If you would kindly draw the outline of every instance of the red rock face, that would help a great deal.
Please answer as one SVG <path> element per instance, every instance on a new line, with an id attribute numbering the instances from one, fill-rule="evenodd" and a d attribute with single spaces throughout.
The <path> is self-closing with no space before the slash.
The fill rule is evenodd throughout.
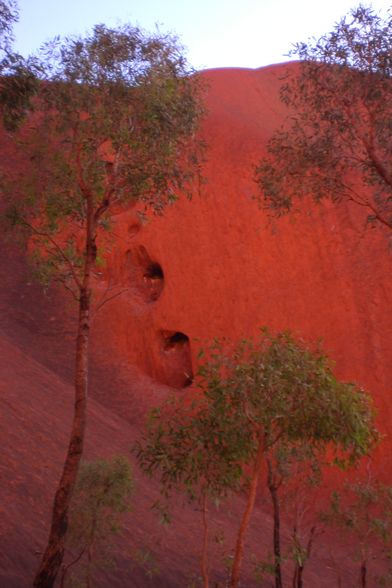
<path id="1" fill-rule="evenodd" d="M 216 336 L 234 339 L 254 335 L 260 326 L 267 325 L 274 329 L 290 329 L 310 342 L 322 338 L 326 352 L 335 360 L 339 376 L 360 383 L 372 393 L 379 411 L 380 425 L 385 433 L 392 422 L 392 404 L 390 393 L 392 358 L 391 272 L 392 268 L 391 235 L 381 229 L 369 229 L 362 210 L 348 205 L 311 207 L 296 215 L 271 222 L 252 199 L 257 189 L 253 181 L 253 167 L 264 152 L 266 140 L 287 114 L 278 97 L 280 78 L 286 67 L 281 65 L 255 70 L 231 69 L 210 71 L 203 74 L 209 84 L 207 101 L 208 115 L 202 130 L 208 145 L 205 181 L 190 202 L 184 200 L 167 211 L 164 217 L 151 219 L 146 225 L 139 225 L 134 211 L 119 213 L 115 219 L 115 245 L 106 259 L 111 281 L 129 290 L 104 307 L 98 318 L 97 337 L 110 342 L 114 354 L 137 366 L 157 381 L 179 388 L 189 384 L 196 367 L 196 353 L 201 345 Z M 107 277 L 99 287 L 107 285 Z"/>
<path id="2" fill-rule="evenodd" d="M 182 200 L 159 217 L 142 224 L 135 210 L 118 211 L 113 220 L 113 234 L 106 241 L 106 266 L 97 274 L 95 292 L 97 301 L 114 296 L 95 316 L 93 330 L 91 396 L 87 457 L 127 451 L 138 434 L 147 405 L 156 404 L 171 391 L 186 397 L 195 393 L 192 383 L 197 367 L 197 351 L 214 337 L 240 338 L 255 335 L 258 328 L 266 324 L 274 330 L 289 329 L 311 343 L 322 337 L 327 354 L 335 360 L 338 376 L 360 383 L 373 394 L 381 430 L 387 435 L 378 456 L 382 476 L 392 481 L 390 428 L 392 424 L 392 344 L 391 234 L 383 230 L 366 228 L 364 212 L 350 205 L 312 207 L 282 220 L 270 221 L 252 198 L 257 189 L 253 181 L 253 166 L 264 153 L 266 140 L 287 114 L 278 97 L 280 78 L 286 66 L 274 66 L 258 70 L 227 69 L 204 72 L 209 85 L 207 100 L 208 115 L 201 131 L 208 145 L 205 179 L 195 190 L 192 201 Z M 0 386 L 10 415 L 6 427 L 0 428 L 1 455 L 0 466 L 9 483 L 0 498 L 4 507 L 0 515 L 0 550 L 6 554 L 7 570 L 1 570 L 0 578 L 5 586 L 25 586 L 37 564 L 34 551 L 42 550 L 48 526 L 51 500 L 64 454 L 72 400 L 72 370 L 73 326 L 63 319 L 62 299 L 48 298 L 26 277 L 23 268 L 6 252 L 0 260 L 2 325 L 0 363 L 3 376 Z M 174 529 L 159 534 L 149 508 L 151 500 L 159 498 L 156 487 L 137 474 L 141 494 L 133 520 L 129 520 L 115 583 L 111 578 L 101 585 L 124 587 L 137 578 L 139 587 L 144 585 L 140 568 L 136 574 L 129 564 L 129 545 L 134 542 L 143 547 L 147 537 L 157 542 L 146 546 L 161 555 L 159 577 L 147 585 L 178 587 L 186 585 L 197 567 L 199 523 L 191 506 L 180 513 Z M 266 552 L 270 544 L 270 522 L 259 509 L 250 536 Z M 309 586 L 328 588 L 336 581 L 332 573 L 317 574 L 326 549 L 309 565 Z M 231 521 L 222 523 L 232 548 L 242 503 L 233 506 Z M 248 575 L 245 586 L 254 586 Z M 67 304 L 70 317 L 74 310 Z"/>

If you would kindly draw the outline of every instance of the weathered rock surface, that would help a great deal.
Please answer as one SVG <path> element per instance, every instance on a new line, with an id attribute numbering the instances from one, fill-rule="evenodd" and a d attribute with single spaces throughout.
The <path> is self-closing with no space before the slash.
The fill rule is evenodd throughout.
<path id="1" fill-rule="evenodd" d="M 371 391 L 380 410 L 380 421 L 385 430 L 392 421 L 390 389 L 392 315 L 390 311 L 392 267 L 391 235 L 381 229 L 366 227 L 366 213 L 354 205 L 312 207 L 297 215 L 270 222 L 251 197 L 257 191 L 252 179 L 254 165 L 263 151 L 266 139 L 286 114 L 278 99 L 279 79 L 286 66 L 273 66 L 259 70 L 228 69 L 205 72 L 210 84 L 208 100 L 209 115 L 204 126 L 204 135 L 209 146 L 205 171 L 206 182 L 191 202 L 183 201 L 136 231 L 137 222 L 134 211 L 118 214 L 115 225 L 116 243 L 107 259 L 113 281 L 130 290 L 104 308 L 97 319 L 99 334 L 112 342 L 116 355 L 129 360 L 157 380 L 177 387 L 186 384 L 191 373 L 189 354 L 195 367 L 195 353 L 203 342 L 218 335 L 233 339 L 253 335 L 262 324 L 277 329 L 289 328 L 307 340 L 314 341 L 321 337 L 328 353 L 336 362 L 339 375 L 362 384 Z"/>

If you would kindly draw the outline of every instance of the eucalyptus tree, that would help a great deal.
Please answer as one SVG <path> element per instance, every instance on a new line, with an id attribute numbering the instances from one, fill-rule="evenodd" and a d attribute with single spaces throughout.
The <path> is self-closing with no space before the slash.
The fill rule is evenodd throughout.
<path id="1" fill-rule="evenodd" d="M 379 576 L 377 584 L 384 586 L 390 584 L 392 578 L 391 557 L 392 527 L 392 488 L 373 478 L 368 468 L 367 476 L 357 480 L 353 483 L 346 483 L 343 488 L 333 491 L 329 511 L 322 513 L 323 520 L 350 539 L 349 543 L 353 559 L 359 563 L 359 584 L 361 588 L 367 588 L 369 581 L 371 562 L 377 562 L 379 568 L 383 564 L 387 575 Z"/>
<path id="2" fill-rule="evenodd" d="M 67 455 L 54 501 L 50 537 L 33 585 L 43 587 L 52 586 L 63 558 L 68 510 L 83 450 L 87 403 L 88 349 L 93 298 L 92 285 L 93 274 L 104 253 L 105 231 L 109 230 L 112 211 L 138 202 L 158 215 L 181 194 L 192 194 L 191 180 L 199 171 L 200 144 L 194 137 L 202 112 L 202 92 L 198 77 L 191 71 L 176 38 L 158 33 L 150 35 L 136 27 L 125 25 L 115 29 L 98 24 L 88 36 L 56 39 L 46 45 L 34 59 L 38 90 L 30 104 L 30 114 L 15 132 L 15 150 L 23 162 L 18 169 L 2 169 L 2 196 L 6 203 L 4 215 L 11 226 L 27 239 L 29 252 L 38 272 L 45 281 L 59 283 L 70 291 L 77 301 L 79 314 L 76 343 L 74 416 Z"/>
<path id="3" fill-rule="evenodd" d="M 209 573 L 209 502 L 223 499 L 240 488 L 243 481 L 243 464 L 248 452 L 247 445 L 232 419 L 225 419 L 226 408 L 219 403 L 214 404 L 207 395 L 198 395 L 191 400 L 175 397 L 170 398 L 163 406 L 153 409 L 149 416 L 146 430 L 134 448 L 141 469 L 150 476 L 159 477 L 161 492 L 166 500 L 174 493 L 183 493 L 189 501 L 197 501 L 200 505 L 202 514 L 203 536 L 200 563 L 200 568 L 204 588 L 208 588 L 210 584 Z"/>
<path id="4" fill-rule="evenodd" d="M 257 165 L 255 177 L 260 189 L 258 200 L 265 208 L 278 215 L 284 214 L 295 208 L 296 201 L 302 200 L 319 202 L 325 198 L 337 202 L 351 202 L 365 209 L 371 222 L 392 229 L 392 166 L 391 149 L 392 113 L 392 14 L 390 10 L 382 17 L 370 8 L 359 5 L 334 26 L 333 30 L 316 41 L 296 44 L 291 53 L 301 61 L 290 69 L 281 87 L 281 99 L 288 108 L 288 116 L 282 127 L 273 134 L 267 146 L 267 154 Z"/>
<path id="5" fill-rule="evenodd" d="M 202 369 L 207 396 L 226 409 L 224 413 L 226 419 L 231 419 L 241 433 L 241 443 L 248 451 L 246 462 L 251 471 L 245 508 L 238 531 L 231 576 L 231 588 L 238 588 L 246 533 L 254 507 L 260 479 L 264 463 L 267 470 L 278 444 L 288 447 L 303 443 L 315 454 L 328 449 L 338 457 L 353 461 L 369 451 L 378 437 L 373 422 L 373 412 L 370 397 L 356 385 L 339 382 L 333 375 L 329 361 L 321 351 L 308 349 L 302 341 L 296 341 L 290 333 L 286 332 L 273 335 L 264 329 L 258 340 L 242 341 L 232 353 L 215 353 L 213 358 Z M 277 495 L 273 490 L 275 574 L 275 583 L 277 587 L 282 585 L 278 546 L 279 542 L 279 517 Z"/>
<path id="6" fill-rule="evenodd" d="M 341 463 L 350 463 L 369 452 L 378 438 L 370 397 L 361 389 L 353 384 L 339 382 L 333 375 L 330 363 L 320 350 L 311 350 L 287 332 L 274 335 L 264 328 L 258 339 L 241 341 L 230 353 L 222 342 L 215 342 L 205 362 L 199 369 L 199 384 L 203 395 L 197 404 L 191 404 L 187 407 L 177 401 L 175 405 L 174 416 L 155 418 L 138 450 L 139 460 L 143 468 L 150 472 L 159 471 L 164 487 L 179 483 L 203 490 L 203 486 L 221 495 L 231 491 L 237 492 L 242 488 L 246 488 L 246 504 L 237 535 L 230 581 L 231 588 L 238 588 L 246 534 L 254 507 L 262 471 L 267 470 L 267 483 L 272 499 L 274 518 L 274 567 L 276 588 L 282 586 L 282 575 L 280 561 L 280 544 L 279 483 L 276 476 L 278 453 L 289 452 L 293 462 L 296 449 L 306 450 L 306 459 L 320 461 L 320 456 L 325 457 L 327 451 Z"/>
<path id="7" fill-rule="evenodd" d="M 79 579 L 84 576 L 86 587 L 93 586 L 94 569 L 105 564 L 112 550 L 111 539 L 121 532 L 123 522 L 125 514 L 131 510 L 131 500 L 134 489 L 134 484 L 132 472 L 128 459 L 120 454 L 107 459 L 100 458 L 92 461 L 83 461 L 79 471 L 70 507 L 69 527 L 65 544 L 74 557 L 62 568 L 61 577 L 61 587 L 67 585 L 67 579 L 75 576 Z M 71 574 L 76 566 L 78 574 Z"/>

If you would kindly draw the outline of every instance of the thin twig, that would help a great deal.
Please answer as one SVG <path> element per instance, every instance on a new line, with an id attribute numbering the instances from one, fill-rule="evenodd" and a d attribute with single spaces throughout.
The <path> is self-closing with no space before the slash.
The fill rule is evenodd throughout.
<path id="1" fill-rule="evenodd" d="M 60 588 L 64 588 L 64 583 L 65 577 L 69 568 L 76 564 L 81 558 L 85 552 L 87 548 L 86 544 L 85 546 L 78 556 L 72 561 L 67 565 L 63 565 L 63 572 L 62 572 Z"/>
<path id="2" fill-rule="evenodd" d="M 64 251 L 52 237 L 47 233 L 38 230 L 32 225 L 22 218 L 21 222 L 28 228 L 36 235 L 40 237 L 48 239 L 48 240 L 59 253 L 68 266 L 71 272 L 71 274 L 78 288 L 80 289 L 82 285 L 75 271 L 74 266 L 71 261 L 68 257 L 64 252 Z"/>
<path id="3" fill-rule="evenodd" d="M 127 291 L 128 291 L 128 288 L 126 288 L 109 297 L 104 300 L 95 307 L 92 314 L 93 316 L 108 302 L 114 299 L 122 294 Z"/>

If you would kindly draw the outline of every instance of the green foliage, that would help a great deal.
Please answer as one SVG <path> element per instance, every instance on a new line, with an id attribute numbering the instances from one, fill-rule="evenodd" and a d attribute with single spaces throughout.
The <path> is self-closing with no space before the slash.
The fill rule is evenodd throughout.
<path id="1" fill-rule="evenodd" d="M 202 385 L 209 403 L 225 419 L 225 431 L 232 431 L 239 437 L 241 446 L 244 450 L 243 466 L 248 465 L 253 473 L 249 490 L 247 507 L 240 527 L 232 573 L 233 586 L 238 580 L 244 535 L 253 507 L 263 456 L 267 466 L 267 484 L 272 500 L 274 524 L 273 538 L 275 578 L 276 586 L 282 586 L 281 567 L 282 557 L 280 539 L 279 488 L 295 475 L 298 481 L 299 470 L 311 471 L 311 481 L 319 482 L 322 462 L 327 461 L 327 456 L 344 467 L 370 451 L 378 436 L 373 423 L 374 417 L 370 397 L 356 385 L 339 382 L 333 375 L 330 363 L 319 349 L 311 350 L 287 332 L 273 335 L 265 328 L 257 340 L 243 341 L 230 353 L 225 352 L 219 342 L 215 343 L 208 360 L 201 369 Z M 299 548 L 304 559 L 310 556 L 310 548 L 302 548 L 297 522 L 295 522 L 293 541 L 297 548 L 293 554 L 298 565 Z"/>
<path id="2" fill-rule="evenodd" d="M 15 130 L 30 105 L 31 99 L 37 88 L 36 71 L 35 63 L 33 59 L 26 60 L 12 50 L 13 38 L 13 26 L 18 21 L 19 15 L 17 3 L 13 0 L 0 0 L 0 111 L 4 126 L 8 130 Z"/>
<path id="3" fill-rule="evenodd" d="M 291 53 L 302 61 L 287 74 L 281 89 L 281 98 L 290 111 L 284 126 L 274 134 L 268 144 L 268 153 L 257 166 L 255 178 L 260 188 L 259 202 L 278 216 L 293 209 L 295 201 L 308 198 L 318 202 L 326 197 L 335 202 L 351 201 L 367 209 L 370 221 L 376 221 L 392 229 L 392 164 L 390 156 L 390 139 L 392 127 L 392 88 L 391 84 L 392 16 L 390 10 L 383 20 L 372 9 L 360 6 L 354 9 L 336 25 L 333 31 L 313 43 L 297 43 Z"/>
<path id="4" fill-rule="evenodd" d="M 319 350 L 311 351 L 301 342 L 297 342 L 289 332 L 273 336 L 265 328 L 257 341 L 242 341 L 232 353 L 226 353 L 218 340 L 210 350 L 206 362 L 199 368 L 199 385 L 204 393 L 188 404 L 177 398 L 152 411 L 145 436 L 135 447 L 141 468 L 150 475 L 158 471 L 164 488 L 169 491 L 173 486 L 184 485 L 191 497 L 200 484 L 216 495 L 238 487 L 243 477 L 245 464 L 252 462 L 258 447 L 258 433 L 262 431 L 264 452 L 275 449 L 274 458 L 282 475 L 288 472 L 294 463 L 308 459 L 330 446 L 340 463 L 350 463 L 368 452 L 379 437 L 373 423 L 374 416 L 370 397 L 361 389 L 353 384 L 339 382 L 333 375 L 329 361 Z M 318 468 L 314 465 L 314 475 Z"/>
<path id="5" fill-rule="evenodd" d="M 252 556 L 253 573 L 256 580 L 259 583 L 270 580 L 274 576 L 275 572 L 275 565 L 272 560 L 271 556 L 265 560 L 259 560 L 254 556 Z"/>
<path id="6" fill-rule="evenodd" d="M 167 497 L 174 488 L 184 490 L 188 498 L 192 500 L 199 497 L 200 489 L 213 497 L 218 497 L 237 487 L 240 483 L 242 475 L 242 463 L 246 456 L 239 436 L 234 434 L 232 423 L 226 423 L 208 402 L 205 398 L 196 399 L 188 405 L 177 397 L 173 397 L 169 402 L 151 412 L 146 433 L 141 440 L 137 442 L 134 449 L 141 467 L 149 476 L 159 472 L 163 494 Z"/>
<path id="7" fill-rule="evenodd" d="M 158 575 L 161 570 L 157 564 L 154 554 L 148 549 L 144 548 L 140 548 L 132 552 L 132 558 L 143 570 L 147 578 L 151 579 Z"/>
<path id="8" fill-rule="evenodd" d="M 392 488 L 377 481 L 367 481 L 346 485 L 342 493 L 336 491 L 332 494 L 330 511 L 322 516 L 325 521 L 344 529 L 349 532 L 355 534 L 361 543 L 366 543 L 372 538 L 376 537 L 386 543 L 392 539 Z"/>
<path id="9" fill-rule="evenodd" d="M 256 430 L 262 430 L 266 452 L 277 443 L 288 442 L 293 444 L 291 451 L 295 450 L 295 444 L 303 442 L 316 449 L 325 447 L 331 443 L 337 455 L 345 455 L 349 460 L 353 460 L 369 451 L 377 436 L 374 426 L 370 397 L 361 389 L 353 384 L 339 382 L 333 375 L 330 362 L 320 350 L 310 350 L 300 341 L 296 341 L 288 331 L 274 336 L 264 329 L 257 341 L 244 341 L 229 355 L 223 352 L 219 344 L 214 350 L 210 360 L 201 368 L 202 384 L 206 391 L 206 397 L 212 405 L 218 407 L 225 419 L 232 421 L 248 451 L 253 455 L 257 447 Z"/>
<path id="10" fill-rule="evenodd" d="M 25 60 L 19 55 L 13 53 L 9 53 L 0 65 L 0 72 L 2 76 L 0 84 L 0 103 L 2 123 L 7 131 L 16 131 L 26 116 L 32 105 L 32 99 L 37 92 L 39 86 L 37 76 L 36 65 L 33 59 L 29 60 Z"/>
<path id="11" fill-rule="evenodd" d="M 13 26 L 18 20 L 18 8 L 16 2 L 13 0 L 0 0 L 0 56 L 3 57 L 3 53 L 6 53 L 10 46 L 12 42 L 13 38 Z"/>
<path id="12" fill-rule="evenodd" d="M 304 470 L 315 484 L 320 478 L 321 462 L 333 459 L 346 467 L 369 452 L 378 439 L 371 400 L 363 390 L 353 384 L 339 382 L 333 375 L 330 363 L 319 349 L 311 350 L 287 332 L 272 335 L 266 328 L 256 340 L 241 341 L 230 353 L 218 339 L 204 355 L 205 359 L 199 370 L 199 383 L 202 393 L 190 402 L 177 397 L 151 413 L 146 433 L 135 449 L 140 466 L 150 475 L 159 474 L 163 492 L 167 496 L 174 488 L 185 492 L 191 499 L 208 494 L 219 498 L 243 488 L 249 471 L 255 471 L 261 448 L 268 465 L 268 484 L 275 497 L 282 483 Z M 297 549 L 294 556 L 306 559 L 296 531 Z M 260 477 L 259 470 L 253 476 Z M 311 554 L 308 547 L 306 557 Z"/>
<path id="13" fill-rule="evenodd" d="M 360 561 L 361 565 L 367 567 L 370 562 L 377 560 L 384 563 L 384 567 L 389 568 L 389 575 L 379 577 L 378 581 L 379 585 L 388 585 L 387 579 L 392 572 L 391 561 L 392 521 L 392 487 L 386 485 L 377 480 L 372 480 L 370 476 L 367 480 L 353 483 L 347 483 L 342 490 L 333 492 L 329 510 L 322 514 L 322 521 L 342 531 L 350 537 L 350 546 L 353 551 L 353 556 Z"/>
<path id="14" fill-rule="evenodd" d="M 130 502 L 134 489 L 133 478 L 129 462 L 125 456 L 118 455 L 110 459 L 98 459 L 94 461 L 82 463 L 78 476 L 71 504 L 69 515 L 69 525 L 66 539 L 68 548 L 75 556 L 65 568 L 65 571 L 77 564 L 78 573 L 72 572 L 72 576 L 82 582 L 81 577 L 90 578 L 93 567 L 111 564 L 110 554 L 112 538 L 120 533 L 124 514 L 130 511 Z"/>
<path id="15" fill-rule="evenodd" d="M 31 76 L 38 85 L 34 99 L 26 101 L 32 112 L 15 134 L 15 148 L 22 161 L 18 168 L 2 162 L 1 188 L 8 207 L 4 216 L 18 218 L 18 227 L 24 226 L 25 235 L 35 240 L 35 249 L 46 263 L 51 257 L 62 281 L 68 284 L 82 278 L 82 266 L 68 251 L 77 252 L 84 259 L 88 251 L 83 249 L 83 232 L 90 231 L 92 258 L 97 259 L 98 238 L 110 224 L 111 206 L 133 204 L 137 201 L 159 215 L 181 193 L 191 195 L 191 183 L 194 175 L 199 173 L 201 146 L 194 136 L 202 112 L 201 87 L 198 79 L 188 67 L 176 38 L 161 34 L 148 35 L 138 28 L 127 25 L 114 29 L 98 24 L 87 37 L 57 39 L 43 47 L 24 67 L 31 66 Z M 23 82 L 16 69 L 0 87 L 0 97 L 5 109 L 3 113 L 12 127 L 12 111 L 7 111 L 6 104 L 12 108 L 14 90 L 22 102 L 29 92 L 13 86 Z"/>

